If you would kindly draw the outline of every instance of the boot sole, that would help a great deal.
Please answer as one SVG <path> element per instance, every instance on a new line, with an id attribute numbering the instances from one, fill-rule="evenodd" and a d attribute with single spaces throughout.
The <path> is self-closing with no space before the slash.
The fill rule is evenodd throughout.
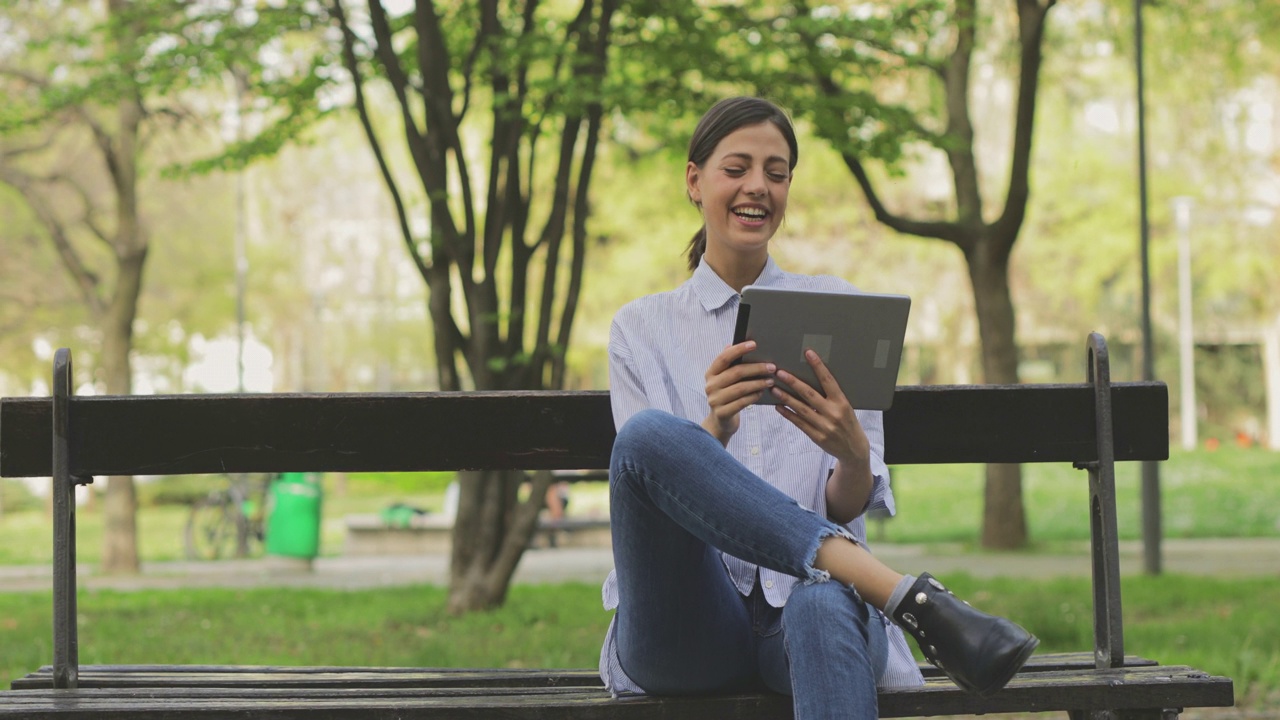
<path id="1" fill-rule="evenodd" d="M 1039 639 L 1034 636 L 1030 636 L 1013 659 L 1008 665 L 1006 670 L 994 681 L 983 688 L 969 688 L 971 692 L 981 697 L 986 697 L 1002 689 L 1018 672 L 1039 645 Z"/>

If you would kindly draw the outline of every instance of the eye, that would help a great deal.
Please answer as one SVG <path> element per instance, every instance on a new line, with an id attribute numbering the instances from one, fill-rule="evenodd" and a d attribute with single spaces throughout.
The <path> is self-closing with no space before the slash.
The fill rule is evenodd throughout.
<path id="1" fill-rule="evenodd" d="M 723 169 L 725 173 L 731 176 L 736 177 L 743 175 L 746 171 L 745 168 L 738 166 L 727 166 Z"/>
<path id="2" fill-rule="evenodd" d="M 770 171 L 768 175 L 770 179 L 776 182 L 784 182 L 788 179 L 789 175 L 787 173 L 778 171 Z"/>

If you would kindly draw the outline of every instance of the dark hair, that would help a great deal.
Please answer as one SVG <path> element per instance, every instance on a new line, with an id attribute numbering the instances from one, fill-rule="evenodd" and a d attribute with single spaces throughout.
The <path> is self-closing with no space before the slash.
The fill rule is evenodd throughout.
<path id="1" fill-rule="evenodd" d="M 781 132 L 790 149 L 789 169 L 793 171 L 798 161 L 798 146 L 794 129 L 790 118 L 784 110 L 769 100 L 755 97 L 741 96 L 721 100 L 706 112 L 700 120 L 691 138 L 687 160 L 700 167 L 705 164 L 721 140 L 730 134 L 744 127 L 770 122 Z M 691 271 L 697 268 L 706 246 L 705 223 L 693 237 L 687 249 L 688 264 Z"/>

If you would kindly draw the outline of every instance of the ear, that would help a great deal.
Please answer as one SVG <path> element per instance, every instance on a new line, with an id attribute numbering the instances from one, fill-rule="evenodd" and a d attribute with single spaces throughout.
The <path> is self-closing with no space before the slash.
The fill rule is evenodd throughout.
<path id="1" fill-rule="evenodd" d="M 686 182 L 687 194 L 691 201 L 697 205 L 701 206 L 702 201 L 700 187 L 699 188 L 700 170 L 694 161 L 689 161 L 686 167 Z"/>

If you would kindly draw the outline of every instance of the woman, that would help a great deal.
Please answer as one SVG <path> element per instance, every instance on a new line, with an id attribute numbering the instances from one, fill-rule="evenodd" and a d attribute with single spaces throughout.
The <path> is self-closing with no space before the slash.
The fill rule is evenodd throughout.
<path id="1" fill-rule="evenodd" d="M 633 300 L 614 317 L 610 345 L 611 400 L 618 435 L 610 462 L 610 497 L 615 569 L 604 585 L 605 606 L 617 609 L 601 652 L 601 678 L 613 693 L 694 694 L 764 687 L 793 696 L 796 718 L 877 717 L 877 688 L 923 683 L 899 626 L 911 632 L 928 658 L 964 689 L 985 695 L 1005 685 L 1035 648 L 1037 640 L 1017 624 L 970 609 L 930 576 L 904 576 L 881 563 L 866 550 L 863 512 L 876 507 L 893 512 L 880 412 L 854 411 L 817 355 L 806 353 L 827 397 L 770 364 L 737 362 L 753 348 L 752 342 L 731 345 L 740 290 L 748 284 L 852 293 L 853 287 L 836 278 L 785 273 L 769 258 L 769 243 L 783 219 L 798 150 L 791 122 L 782 110 L 766 100 L 745 97 L 722 100 L 702 118 L 691 140 L 685 177 L 689 199 L 702 211 L 704 224 L 688 248 L 692 278 L 675 290 Z M 780 401 L 776 406 L 754 404 L 767 391 Z M 792 396 L 774 385 L 774 375 L 797 393 Z"/>

